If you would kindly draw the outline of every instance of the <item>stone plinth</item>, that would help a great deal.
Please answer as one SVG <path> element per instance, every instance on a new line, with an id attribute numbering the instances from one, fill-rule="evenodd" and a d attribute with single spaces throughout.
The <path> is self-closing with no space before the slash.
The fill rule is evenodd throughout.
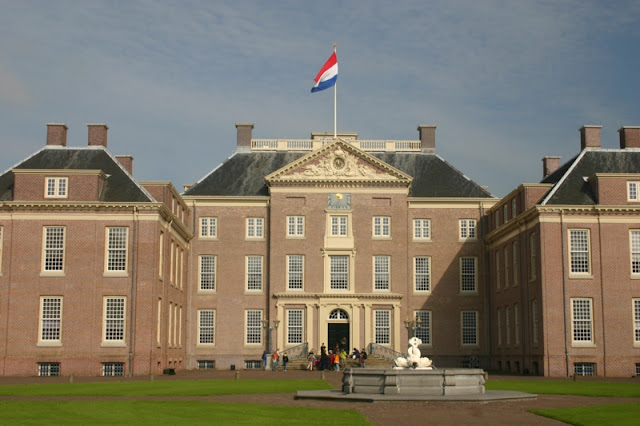
<path id="1" fill-rule="evenodd" d="M 438 370 L 390 369 L 363 369 L 348 369 L 343 372 L 342 389 L 343 393 L 397 395 L 468 395 L 485 393 L 485 386 L 484 371 L 480 369 L 455 368 Z"/>

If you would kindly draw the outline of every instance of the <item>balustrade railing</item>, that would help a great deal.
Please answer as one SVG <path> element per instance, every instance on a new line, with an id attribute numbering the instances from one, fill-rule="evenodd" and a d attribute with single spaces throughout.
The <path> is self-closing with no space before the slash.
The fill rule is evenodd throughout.
<path id="1" fill-rule="evenodd" d="M 312 151 L 330 143 L 335 139 L 251 139 L 251 150 L 256 151 Z M 347 138 L 342 140 L 344 140 L 356 147 L 365 151 L 380 152 L 418 152 L 422 149 L 420 141 L 407 140 L 405 141 L 381 140 L 360 140 Z"/>
<path id="2" fill-rule="evenodd" d="M 406 357 L 407 354 L 396 351 L 388 347 L 384 346 L 374 343 L 370 343 L 368 347 L 368 354 L 374 356 L 393 362 L 399 357 Z"/>
<path id="3" fill-rule="evenodd" d="M 309 346 L 307 342 L 302 344 L 298 345 L 279 352 L 281 356 L 283 352 L 287 352 L 288 357 L 290 361 L 295 359 L 304 358 L 306 359 L 309 351 Z"/>

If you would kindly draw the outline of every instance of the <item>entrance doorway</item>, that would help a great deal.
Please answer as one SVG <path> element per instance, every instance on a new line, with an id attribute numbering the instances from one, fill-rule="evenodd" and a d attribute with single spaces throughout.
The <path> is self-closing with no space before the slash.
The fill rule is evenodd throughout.
<path id="1" fill-rule="evenodd" d="M 328 350 L 334 350 L 337 345 L 341 350 L 344 349 L 349 355 L 350 349 L 349 322 L 345 323 L 328 323 Z"/>

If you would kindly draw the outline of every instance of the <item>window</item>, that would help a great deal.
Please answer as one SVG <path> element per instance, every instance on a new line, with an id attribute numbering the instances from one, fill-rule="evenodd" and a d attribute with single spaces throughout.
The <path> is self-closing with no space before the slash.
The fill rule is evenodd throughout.
<path id="1" fill-rule="evenodd" d="M 414 288 L 416 292 L 427 292 L 431 291 L 430 284 L 430 267 L 431 257 L 414 257 Z"/>
<path id="2" fill-rule="evenodd" d="M 503 204 L 503 220 L 505 224 L 508 220 L 508 207 L 506 203 L 504 206 Z"/>
<path id="3" fill-rule="evenodd" d="M 330 290 L 348 290 L 349 286 L 349 256 L 330 256 Z"/>
<path id="4" fill-rule="evenodd" d="M 124 374 L 124 363 L 118 362 L 106 362 L 102 364 L 103 366 L 103 376 L 123 376 Z"/>
<path id="5" fill-rule="evenodd" d="M 505 246 L 503 250 L 504 260 L 504 288 L 508 288 L 510 284 L 510 266 L 508 254 L 508 246 Z"/>
<path id="6" fill-rule="evenodd" d="M 247 238 L 264 238 L 264 218 L 247 218 L 246 222 L 247 224 Z"/>
<path id="7" fill-rule="evenodd" d="M 634 343 L 636 346 L 640 345 L 640 299 L 632 299 L 633 306 L 634 324 Z"/>
<path id="8" fill-rule="evenodd" d="M 386 291 L 390 290 L 390 256 L 374 256 L 374 290 L 379 290 Z"/>
<path id="9" fill-rule="evenodd" d="M 215 361 L 213 360 L 198 360 L 197 363 L 197 369 L 215 369 Z"/>
<path id="10" fill-rule="evenodd" d="M 331 216 L 331 236 L 347 236 L 347 228 L 348 216 Z"/>
<path id="11" fill-rule="evenodd" d="M 529 281 L 534 281 L 536 278 L 536 272 L 537 266 L 536 259 L 537 255 L 536 250 L 536 237 L 535 233 L 529 234 L 529 263 L 528 267 L 529 275 Z"/>
<path id="12" fill-rule="evenodd" d="M 430 229 L 430 219 L 414 219 L 413 223 L 414 227 L 414 239 L 425 240 L 431 240 Z"/>
<path id="13" fill-rule="evenodd" d="M 287 277 L 288 283 L 288 290 L 303 290 L 304 255 L 287 255 L 288 273 Z"/>
<path id="14" fill-rule="evenodd" d="M 262 361 L 260 360 L 246 360 L 245 363 L 245 369 L 247 370 L 258 369 L 262 369 Z"/>
<path id="15" fill-rule="evenodd" d="M 627 182 L 628 196 L 628 201 L 639 201 L 640 199 L 638 188 L 640 183 L 638 182 Z"/>
<path id="16" fill-rule="evenodd" d="M 38 363 L 38 376 L 59 376 L 60 372 L 60 363 L 56 362 L 48 362 L 44 363 Z"/>
<path id="17" fill-rule="evenodd" d="M 496 288 L 498 291 L 501 287 L 500 278 L 500 251 L 496 250 L 495 255 L 496 273 L 495 277 L 496 281 Z"/>
<path id="18" fill-rule="evenodd" d="M 303 331 L 303 311 L 297 309 L 293 310 L 287 310 L 287 344 L 298 344 L 303 343 L 302 337 Z"/>
<path id="19" fill-rule="evenodd" d="M 44 248 L 43 271 L 57 271 L 62 272 L 64 263 L 64 253 L 65 231 L 64 227 L 57 226 L 53 227 L 45 227 L 44 230 L 45 234 L 44 239 Z"/>
<path id="20" fill-rule="evenodd" d="M 520 343 L 520 317 L 519 306 L 518 304 L 514 304 L 514 343 L 517 345 L 521 344 Z"/>
<path id="21" fill-rule="evenodd" d="M 460 227 L 460 239 L 476 239 L 476 219 L 463 219 L 459 221 Z"/>
<path id="22" fill-rule="evenodd" d="M 375 316 L 375 343 L 378 344 L 386 345 L 390 344 L 390 318 L 391 312 L 388 310 L 374 310 Z"/>
<path id="23" fill-rule="evenodd" d="M 262 256 L 247 256 L 246 259 L 247 288 L 248 291 L 262 291 L 262 280 L 263 258 Z"/>
<path id="24" fill-rule="evenodd" d="M 537 300 L 533 300 L 531 303 L 532 319 L 532 341 L 534 345 L 538 345 L 538 335 L 539 325 L 538 320 L 539 316 L 538 315 Z"/>
<path id="25" fill-rule="evenodd" d="M 517 205 L 516 198 L 515 198 L 511 200 L 511 217 L 514 218 L 517 216 Z"/>
<path id="26" fill-rule="evenodd" d="M 107 248 L 107 259 L 106 270 L 107 272 L 126 271 L 127 265 L 127 240 L 128 228 L 124 227 L 107 227 L 107 239 L 108 243 Z"/>
<path id="27" fill-rule="evenodd" d="M 390 237 L 390 217 L 373 217 L 373 237 Z"/>
<path id="28" fill-rule="evenodd" d="M 506 341 L 506 345 L 510 345 L 511 343 L 511 333 L 510 312 L 510 307 L 508 306 L 506 307 L 505 308 L 505 321 Z"/>
<path id="29" fill-rule="evenodd" d="M 104 319 L 103 342 L 119 342 L 124 343 L 125 317 L 125 297 L 106 297 L 104 300 Z"/>
<path id="30" fill-rule="evenodd" d="M 500 225 L 499 210 L 497 210 L 494 212 L 495 226 L 496 229 L 499 228 Z"/>
<path id="31" fill-rule="evenodd" d="M 497 307 L 497 345 L 500 346 L 502 345 L 502 326 L 501 309 Z"/>
<path id="32" fill-rule="evenodd" d="M 512 247 L 512 253 L 513 275 L 513 286 L 517 286 L 519 282 L 518 277 L 519 277 L 518 260 L 518 244 L 517 242 L 513 242 Z"/>
<path id="33" fill-rule="evenodd" d="M 246 327 L 245 344 L 262 344 L 262 310 L 246 310 Z"/>
<path id="34" fill-rule="evenodd" d="M 640 363 L 636 363 L 635 366 L 635 370 L 636 376 L 640 376 Z"/>
<path id="35" fill-rule="evenodd" d="M 52 297 L 46 296 L 40 298 L 40 331 L 39 342 L 55 342 L 59 343 L 61 339 L 62 301 L 62 297 Z"/>
<path id="36" fill-rule="evenodd" d="M 211 345 L 215 344 L 215 310 L 198 310 L 198 344 L 202 344 Z"/>
<path id="37" fill-rule="evenodd" d="M 462 345 L 478 345 L 478 311 L 461 311 L 461 341 Z"/>
<path id="38" fill-rule="evenodd" d="M 199 279 L 201 291 L 216 291 L 216 256 L 210 255 L 199 255 L 200 265 L 200 279 Z"/>
<path id="39" fill-rule="evenodd" d="M 569 230 L 570 242 L 570 272 L 573 274 L 590 274 L 589 249 L 590 244 L 589 239 L 589 231 L 582 229 L 574 229 Z"/>
<path id="40" fill-rule="evenodd" d="M 68 178 L 66 177 L 47 177 L 46 180 L 46 185 L 45 198 L 67 198 Z"/>
<path id="41" fill-rule="evenodd" d="M 572 305 L 572 339 L 574 343 L 585 343 L 589 344 L 593 342 L 592 315 L 592 300 L 588 298 L 581 298 L 579 299 L 571 299 Z"/>
<path id="42" fill-rule="evenodd" d="M 477 259 L 474 257 L 460 257 L 460 283 L 462 292 L 477 292 L 477 288 L 476 269 Z"/>
<path id="43" fill-rule="evenodd" d="M 164 255 L 164 233 L 160 231 L 159 242 L 159 263 L 158 268 L 159 266 L 158 273 L 160 278 L 162 279 L 163 277 Z"/>
<path id="44" fill-rule="evenodd" d="M 640 230 L 630 230 L 630 242 L 631 264 L 631 274 L 640 274 Z M 1 236 L 0 241 L 1 243 Z M 1 233 L 1 227 L 0 230 Z"/>
<path id="45" fill-rule="evenodd" d="M 200 217 L 200 237 L 205 238 L 217 238 L 217 217 Z"/>
<path id="46" fill-rule="evenodd" d="M 574 374 L 577 376 L 595 376 L 596 364 L 592 363 L 575 363 L 574 366 Z"/>
<path id="47" fill-rule="evenodd" d="M 161 330 L 162 314 L 161 316 L 162 310 L 162 300 L 160 297 L 158 300 L 157 316 L 156 327 L 157 346 L 161 346 Z"/>
<path id="48" fill-rule="evenodd" d="M 304 216 L 288 216 L 287 219 L 288 224 L 287 229 L 287 236 L 294 237 L 304 237 L 304 226 L 305 222 L 304 220 Z"/>
<path id="49" fill-rule="evenodd" d="M 414 320 L 418 324 L 418 317 L 420 320 L 420 327 L 416 328 L 415 335 L 421 340 L 424 345 L 431 345 L 431 318 L 432 314 L 431 311 L 415 311 Z"/>

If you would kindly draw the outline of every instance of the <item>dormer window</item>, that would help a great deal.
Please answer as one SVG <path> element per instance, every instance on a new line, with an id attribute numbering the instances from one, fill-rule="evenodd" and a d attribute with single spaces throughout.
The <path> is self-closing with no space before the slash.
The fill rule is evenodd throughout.
<path id="1" fill-rule="evenodd" d="M 48 177 L 46 179 L 45 198 L 66 198 L 68 195 L 68 177 Z"/>

